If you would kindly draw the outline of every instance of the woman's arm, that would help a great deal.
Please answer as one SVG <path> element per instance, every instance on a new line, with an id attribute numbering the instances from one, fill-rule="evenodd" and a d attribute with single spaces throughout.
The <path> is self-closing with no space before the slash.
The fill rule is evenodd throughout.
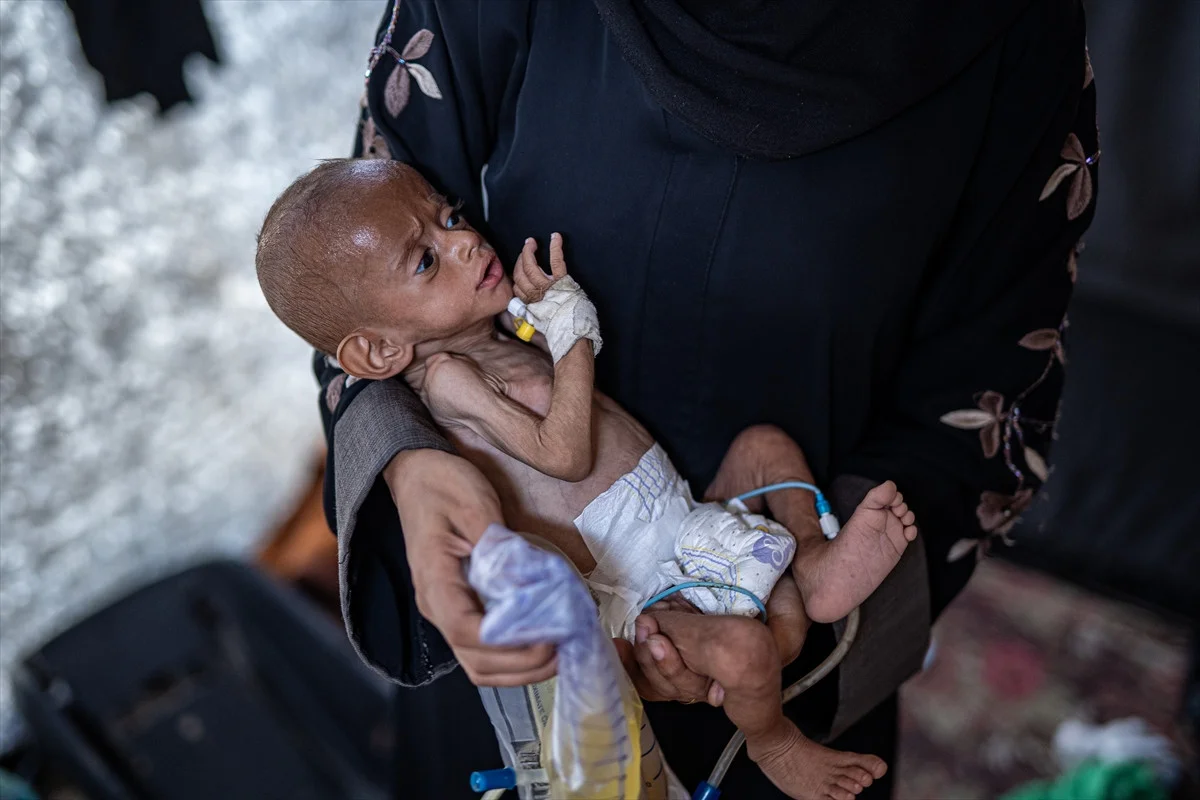
<path id="1" fill-rule="evenodd" d="M 455 454 L 418 399 L 401 380 L 353 381 L 333 361 L 318 353 L 313 364 L 321 386 L 320 405 L 328 443 L 325 504 L 329 524 L 338 533 L 342 611 L 350 638 L 363 659 L 390 678 L 406 685 L 423 685 L 454 667 L 456 657 L 474 682 L 513 686 L 554 673 L 553 655 L 548 648 L 495 649 L 478 647 L 479 608 L 461 573 L 461 559 L 489 522 L 502 521 L 494 492 L 476 469 Z M 468 215 L 483 219 L 481 172 L 490 152 L 499 115 L 509 102 L 525 58 L 524 39 L 528 10 L 524 2 L 453 2 L 445 12 L 437 0 L 409 0 L 387 8 L 376 41 L 355 148 L 355 156 L 393 158 L 413 163 L 440 191 L 462 199 Z"/>
<path id="2" fill-rule="evenodd" d="M 994 54 L 996 70 L 989 121 L 957 215 L 933 264 L 923 303 L 913 318 L 906 359 L 881 397 L 889 398 L 859 449 L 837 469 L 831 497 L 840 515 L 848 514 L 872 485 L 894 479 L 917 516 L 922 535 L 878 591 L 864 604 L 858 640 L 839 669 L 839 705 L 832 732 L 836 735 L 889 695 L 922 664 L 930 623 L 967 581 L 978 553 L 1006 534 L 1045 477 L 1045 463 L 1064 367 L 1060 341 L 1072 282 L 1076 245 L 1091 219 L 1098 152 L 1094 91 L 1085 55 L 1083 14 L 1077 3 L 1057 2 L 1031 5 Z"/>

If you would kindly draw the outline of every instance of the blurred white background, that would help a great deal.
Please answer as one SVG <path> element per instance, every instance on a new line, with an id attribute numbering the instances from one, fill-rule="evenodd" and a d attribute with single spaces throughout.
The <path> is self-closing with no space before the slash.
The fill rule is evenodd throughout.
<path id="1" fill-rule="evenodd" d="M 308 348 L 272 317 L 258 290 L 253 267 L 255 236 L 272 198 L 316 159 L 350 154 L 365 61 L 385 5 L 381 0 L 216 0 L 205 7 L 224 64 L 216 67 L 196 56 L 187 71 L 195 103 L 158 118 L 148 96 L 106 107 L 100 77 L 85 64 L 66 5 L 46 0 L 0 0 L 0 750 L 12 742 L 17 727 L 8 686 L 8 668 L 19 655 L 104 600 L 209 554 L 245 554 L 284 511 L 306 476 L 321 438 Z"/>

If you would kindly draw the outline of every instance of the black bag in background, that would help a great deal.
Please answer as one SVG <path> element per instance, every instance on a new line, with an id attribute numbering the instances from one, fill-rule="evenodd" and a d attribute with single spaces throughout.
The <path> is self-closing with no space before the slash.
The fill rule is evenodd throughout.
<path id="1" fill-rule="evenodd" d="M 234 562 L 215 562 L 196 567 L 135 592 L 59 635 L 22 661 L 14 680 L 18 704 L 44 756 L 73 777 L 93 800 L 310 800 L 390 798 L 394 768 L 391 687 L 360 663 L 340 629 L 312 605 L 249 566 Z"/>

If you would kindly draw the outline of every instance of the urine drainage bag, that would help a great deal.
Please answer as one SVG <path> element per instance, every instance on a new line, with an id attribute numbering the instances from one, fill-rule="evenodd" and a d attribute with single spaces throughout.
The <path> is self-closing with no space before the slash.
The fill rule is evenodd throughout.
<path id="1" fill-rule="evenodd" d="M 499 525 L 491 525 L 473 549 L 467 579 L 484 601 L 486 609 L 480 635 L 485 645 L 518 646 L 548 642 L 557 645 L 557 678 L 520 689 L 480 689 L 508 767 L 522 773 L 544 768 L 545 779 L 534 782 L 522 781 L 518 789 L 524 799 L 620 798 L 654 800 L 678 795 L 668 789 L 668 781 L 677 784 L 666 767 L 643 714 L 640 700 L 623 669 L 614 646 L 600 627 L 595 603 L 581 576 L 564 556 L 534 544 Z"/>

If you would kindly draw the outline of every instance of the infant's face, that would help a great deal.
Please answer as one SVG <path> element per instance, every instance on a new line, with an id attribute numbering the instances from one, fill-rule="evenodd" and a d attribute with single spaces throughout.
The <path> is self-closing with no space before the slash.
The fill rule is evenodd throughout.
<path id="1" fill-rule="evenodd" d="M 511 283 L 493 249 L 442 196 L 436 193 L 415 171 L 407 171 L 369 193 L 356 216 L 351 240 L 367 256 L 357 291 L 359 300 L 379 324 L 403 327 L 419 342 L 445 338 L 502 312 L 513 295 Z"/>

